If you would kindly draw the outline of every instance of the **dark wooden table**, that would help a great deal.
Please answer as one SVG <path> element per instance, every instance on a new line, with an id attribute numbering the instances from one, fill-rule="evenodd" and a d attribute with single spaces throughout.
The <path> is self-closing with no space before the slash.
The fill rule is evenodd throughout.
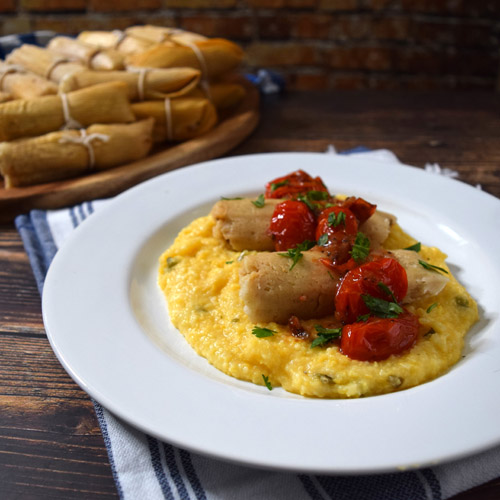
<path id="1" fill-rule="evenodd" d="M 40 299 L 28 260 L 14 225 L 0 226 L 0 499 L 57 498 L 113 498 L 117 496 L 100 430 L 89 398 L 67 375 L 53 354 L 46 337 L 41 316 Z M 296 93 L 264 99 L 261 124 L 251 138 L 235 150 L 231 154 L 283 151 L 324 151 L 330 143 L 340 150 L 362 145 L 372 148 L 386 148 L 391 150 L 405 163 L 421 167 L 427 162 L 435 162 L 458 171 L 462 180 L 473 185 L 479 184 L 486 191 L 500 198 L 500 95 L 474 92 L 412 93 L 331 92 L 327 93 Z M 491 500 L 500 498 L 500 478 L 456 496 L 455 500 Z"/>

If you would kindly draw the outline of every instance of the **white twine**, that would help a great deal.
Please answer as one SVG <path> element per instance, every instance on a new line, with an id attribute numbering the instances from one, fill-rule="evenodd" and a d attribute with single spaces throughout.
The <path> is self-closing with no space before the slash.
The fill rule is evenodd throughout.
<path id="1" fill-rule="evenodd" d="M 104 142 L 108 142 L 110 138 L 107 134 L 94 133 L 87 135 L 86 129 L 80 129 L 80 137 L 75 137 L 67 135 L 59 139 L 59 143 L 68 143 L 81 144 L 86 147 L 89 156 L 88 169 L 92 170 L 95 165 L 95 154 L 93 146 L 91 141 L 98 139 Z"/>
<path id="2" fill-rule="evenodd" d="M 127 36 L 127 35 L 124 31 L 118 30 L 113 30 L 112 33 L 113 35 L 117 36 L 117 39 L 113 47 L 114 49 L 118 49 L 119 46 Z"/>
<path id="3" fill-rule="evenodd" d="M 146 67 L 142 68 L 134 67 L 127 67 L 127 71 L 138 74 L 137 88 L 138 92 L 139 101 L 143 101 L 145 97 L 145 91 L 146 77 L 148 72 L 152 70 L 152 68 L 148 68 Z"/>
<path id="4" fill-rule="evenodd" d="M 165 110 L 166 124 L 167 136 L 167 140 L 171 142 L 173 141 L 173 124 L 172 115 L 171 102 L 170 98 L 166 98 L 165 101 Z"/>
<path id="5" fill-rule="evenodd" d="M 71 117 L 69 106 L 68 98 L 66 93 L 60 93 L 59 95 L 61 99 L 65 124 L 61 129 L 78 129 L 84 127 L 79 122 Z"/>
<path id="6" fill-rule="evenodd" d="M 6 65 L 4 68 L 0 69 L 0 89 L 3 89 L 4 80 L 5 78 L 8 74 L 17 73 L 24 73 L 26 72 L 25 68 L 19 65 Z"/>
<path id="7" fill-rule="evenodd" d="M 62 58 L 58 58 L 54 59 L 44 75 L 46 79 L 50 80 L 51 78 L 52 71 L 54 70 L 56 66 L 62 63 L 66 63 L 75 62 L 75 60 L 73 59 L 61 57 Z"/>

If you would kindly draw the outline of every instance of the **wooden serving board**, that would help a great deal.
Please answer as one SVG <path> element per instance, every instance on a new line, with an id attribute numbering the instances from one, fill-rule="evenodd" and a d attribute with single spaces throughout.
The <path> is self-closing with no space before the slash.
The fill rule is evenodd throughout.
<path id="1" fill-rule="evenodd" d="M 113 196 L 143 181 L 168 171 L 185 166 L 218 157 L 228 152 L 244 140 L 257 126 L 259 119 L 259 90 L 242 78 L 240 83 L 244 84 L 247 90 L 246 96 L 242 103 L 226 117 L 212 130 L 203 136 L 154 152 L 145 158 L 126 165 L 76 178 L 67 180 L 20 188 L 5 189 L 0 180 L 0 223 L 7 223 L 12 221 L 16 215 L 27 212 L 32 209 L 53 209 L 73 205 L 88 200 Z"/>

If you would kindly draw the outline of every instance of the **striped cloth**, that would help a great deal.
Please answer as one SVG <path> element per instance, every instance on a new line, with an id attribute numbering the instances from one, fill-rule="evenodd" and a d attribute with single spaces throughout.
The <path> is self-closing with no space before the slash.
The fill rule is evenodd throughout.
<path id="1" fill-rule="evenodd" d="M 115 417 L 98 403 L 94 402 L 95 410 L 101 429 L 119 496 L 124 499 L 233 500 L 237 499 L 286 500 L 442 500 L 500 476 L 500 448 L 495 448 L 475 456 L 435 467 L 390 474 L 353 476 L 315 476 L 263 470 L 227 463 L 185 451 L 140 432 Z M 96 200 L 66 209 L 51 211 L 34 210 L 30 213 L 16 217 L 16 226 L 23 240 L 40 292 L 42 292 L 44 279 L 52 259 L 65 240 L 80 223 L 109 202 L 109 200 Z M 393 154 L 385 150 L 368 152 L 359 147 L 352 155 L 361 155 L 374 161 L 397 161 Z M 329 148 L 328 153 L 335 153 L 334 148 Z"/>
<path id="2" fill-rule="evenodd" d="M 42 30 L 29 33 L 8 35 L 0 37 L 0 59 L 4 59 L 11 51 L 25 43 L 41 46 L 45 46 L 56 33 L 48 30 Z"/>

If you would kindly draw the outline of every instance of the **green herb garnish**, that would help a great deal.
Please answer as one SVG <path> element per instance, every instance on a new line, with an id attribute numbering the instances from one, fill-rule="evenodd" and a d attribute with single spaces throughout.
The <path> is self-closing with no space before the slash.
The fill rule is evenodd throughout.
<path id="1" fill-rule="evenodd" d="M 427 307 L 426 313 L 430 313 L 435 307 L 437 307 L 438 304 L 436 303 L 431 304 L 428 308 Z"/>
<path id="2" fill-rule="evenodd" d="M 263 208 L 265 204 L 265 201 L 264 194 L 260 194 L 256 200 L 254 202 L 252 199 L 252 204 L 258 208 Z"/>
<path id="3" fill-rule="evenodd" d="M 286 253 L 278 253 L 279 256 L 287 257 L 292 259 L 292 264 L 289 270 L 292 270 L 293 268 L 299 261 L 303 256 L 302 252 L 310 249 L 315 246 L 316 243 L 308 240 L 304 240 L 306 241 L 296 245 L 293 249 L 288 249 Z"/>
<path id="4" fill-rule="evenodd" d="M 237 200 L 241 200 L 244 198 L 240 197 L 222 197 L 219 199 L 226 201 Z"/>
<path id="5" fill-rule="evenodd" d="M 328 242 L 328 236 L 325 232 L 325 234 L 322 234 L 318 240 L 317 243 L 318 246 L 325 246 Z"/>
<path id="6" fill-rule="evenodd" d="M 360 296 L 373 315 L 383 318 L 394 318 L 403 312 L 403 308 L 395 302 L 391 302 L 368 295 L 363 294 Z"/>
<path id="7" fill-rule="evenodd" d="M 422 243 L 418 242 L 417 243 L 408 247 L 404 248 L 404 250 L 409 250 L 417 252 L 420 252 L 421 248 L 421 244 Z"/>
<path id="8" fill-rule="evenodd" d="M 377 285 L 380 289 L 390 297 L 392 298 L 393 302 L 397 303 L 396 297 L 395 296 L 391 289 L 388 286 L 381 282 L 380 281 Z"/>
<path id="9" fill-rule="evenodd" d="M 370 249 L 370 240 L 362 232 L 358 232 L 356 236 L 354 244 L 352 249 L 350 253 L 354 260 L 358 263 L 362 262 L 368 256 Z"/>
<path id="10" fill-rule="evenodd" d="M 271 329 L 258 327 L 257 326 L 253 328 L 252 333 L 254 335 L 258 338 L 264 338 L 273 336 L 276 332 L 272 330 Z"/>
<path id="11" fill-rule="evenodd" d="M 333 340 L 337 339 L 341 337 L 342 330 L 341 326 L 340 328 L 331 329 L 325 328 L 320 325 L 314 325 L 318 335 L 311 344 L 311 348 L 318 347 L 316 346 L 321 346 Z"/>
<path id="12" fill-rule="evenodd" d="M 327 221 L 328 225 L 332 227 L 336 227 L 340 225 L 341 223 L 345 224 L 346 217 L 345 212 L 340 211 L 336 215 L 335 212 L 331 212 L 328 216 L 328 220 Z"/>
<path id="13" fill-rule="evenodd" d="M 168 257 L 166 261 L 167 267 L 169 269 L 170 269 L 176 265 L 177 265 L 179 261 L 176 258 L 172 257 Z"/>
<path id="14" fill-rule="evenodd" d="M 307 198 L 314 201 L 322 201 L 326 200 L 331 196 L 327 193 L 329 192 L 312 190 L 306 193 Z"/>
<path id="15" fill-rule="evenodd" d="M 232 260 L 230 261 L 226 261 L 225 264 L 231 264 L 235 261 Z"/>
<path id="16" fill-rule="evenodd" d="M 264 383 L 268 390 L 272 391 L 272 386 L 270 382 L 268 377 L 266 375 L 262 374 L 262 376 Z"/>
<path id="17" fill-rule="evenodd" d="M 425 261 L 421 260 L 419 260 L 419 264 L 426 269 L 431 271 L 438 272 L 442 272 L 448 274 L 448 271 L 443 268 L 433 265 Z"/>
<path id="18" fill-rule="evenodd" d="M 271 183 L 271 191 L 273 192 L 280 187 L 282 187 L 289 184 L 289 180 L 287 179 L 284 180 L 276 183 Z"/>
<path id="19" fill-rule="evenodd" d="M 368 320 L 370 316 L 370 314 L 364 314 L 366 315 L 361 315 L 357 317 L 356 321 L 359 322 L 364 322 Z"/>

